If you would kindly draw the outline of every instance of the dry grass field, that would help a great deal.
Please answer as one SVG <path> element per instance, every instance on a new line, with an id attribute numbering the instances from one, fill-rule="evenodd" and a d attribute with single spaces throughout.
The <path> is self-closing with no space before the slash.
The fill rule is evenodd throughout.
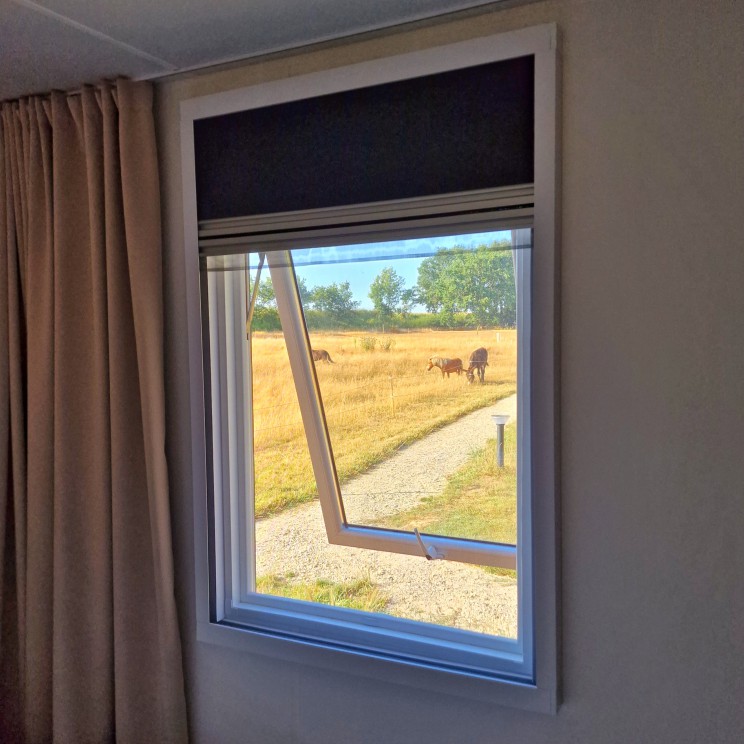
<path id="1" fill-rule="evenodd" d="M 438 427 L 516 392 L 516 330 L 482 329 L 478 331 L 424 331 L 370 336 L 360 332 L 310 334 L 313 349 L 327 349 L 334 363 L 315 362 L 339 477 L 342 483 L 389 456 L 402 445 L 417 440 Z M 282 334 L 254 333 L 252 339 L 253 361 L 253 407 L 255 434 L 256 513 L 259 518 L 315 497 L 316 489 Z M 485 384 L 467 384 L 464 374 L 442 378 L 438 368 L 426 373 L 427 358 L 432 355 L 462 359 L 465 366 L 471 352 L 482 345 L 490 352 Z"/>

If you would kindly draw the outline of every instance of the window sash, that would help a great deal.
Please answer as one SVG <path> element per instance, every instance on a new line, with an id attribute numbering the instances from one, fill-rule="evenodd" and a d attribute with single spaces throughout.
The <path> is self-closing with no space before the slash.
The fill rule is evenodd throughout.
<path id="1" fill-rule="evenodd" d="M 533 673 L 532 560 L 531 514 L 530 337 L 531 250 L 518 250 L 531 244 L 530 230 L 515 230 L 518 342 L 518 494 L 517 546 L 424 534 L 425 545 L 451 560 L 517 569 L 518 593 L 518 639 L 502 638 L 380 614 L 369 613 L 255 593 L 255 557 L 253 458 L 253 423 L 241 391 L 252 391 L 250 355 L 243 322 L 249 299 L 242 270 L 206 271 L 207 312 L 212 341 L 208 350 L 211 382 L 214 477 L 214 542 L 217 560 L 213 575 L 223 581 L 216 594 L 215 621 L 237 622 L 247 627 L 383 655 L 402 656 L 421 662 L 488 676 L 506 675 L 517 681 L 531 681 Z M 268 251 L 265 258 L 271 275 L 319 493 L 328 542 L 425 557 L 416 535 L 390 529 L 348 525 L 346 521 L 310 345 L 289 251 Z M 491 230 L 509 228 L 498 215 L 488 223 Z"/>
<path id="2" fill-rule="evenodd" d="M 328 541 L 333 544 L 384 551 L 428 558 L 437 557 L 442 559 L 517 570 L 518 550 L 512 545 L 427 534 L 420 537 L 413 533 L 383 528 L 348 524 L 345 517 L 343 502 L 318 382 L 290 251 L 279 251 L 267 254 L 276 299 L 316 481 Z M 517 383 L 518 399 L 529 394 L 529 332 L 523 335 L 521 327 L 518 332 L 518 364 Z M 518 283 L 524 285 L 521 294 L 526 295 L 529 287 L 529 251 L 517 251 Z M 518 513 L 524 512 L 524 497 L 520 493 L 522 477 L 522 447 L 518 447 L 518 485 L 517 504 Z M 525 417 L 525 428 L 529 429 L 529 419 Z M 521 422 L 517 431 L 521 434 Z"/>

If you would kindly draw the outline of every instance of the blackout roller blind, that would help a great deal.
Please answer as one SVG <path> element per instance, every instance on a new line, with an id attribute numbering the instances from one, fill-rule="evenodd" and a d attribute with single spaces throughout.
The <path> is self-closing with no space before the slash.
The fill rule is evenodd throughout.
<path id="1" fill-rule="evenodd" d="M 533 182 L 534 122 L 534 57 L 528 56 L 514 59 L 199 120 L 194 123 L 196 177 L 199 220 L 206 220 L 383 201 L 528 183 Z"/>

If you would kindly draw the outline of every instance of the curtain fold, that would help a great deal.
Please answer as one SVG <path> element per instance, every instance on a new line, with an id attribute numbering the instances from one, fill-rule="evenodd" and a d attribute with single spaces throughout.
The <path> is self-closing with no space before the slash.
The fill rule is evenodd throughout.
<path id="1" fill-rule="evenodd" d="M 0 739 L 33 742 L 177 742 L 186 741 L 185 705 L 174 589 L 165 443 L 160 201 L 150 85 L 119 80 L 72 96 L 54 92 L 49 99 L 35 98 L 2 104 L 0 171 L 0 356 L 0 477 L 8 486 L 0 497 L 0 552 L 4 557 L 0 587 Z"/>

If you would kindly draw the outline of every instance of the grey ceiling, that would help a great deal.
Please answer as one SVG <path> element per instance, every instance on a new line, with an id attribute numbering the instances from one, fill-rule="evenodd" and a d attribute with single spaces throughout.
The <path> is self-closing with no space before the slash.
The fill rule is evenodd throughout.
<path id="1" fill-rule="evenodd" d="M 41 0 L 0 0 L 0 100 L 56 89 L 68 89 L 118 75 L 141 78 L 309 44 L 488 4 L 487 0 Z"/>

